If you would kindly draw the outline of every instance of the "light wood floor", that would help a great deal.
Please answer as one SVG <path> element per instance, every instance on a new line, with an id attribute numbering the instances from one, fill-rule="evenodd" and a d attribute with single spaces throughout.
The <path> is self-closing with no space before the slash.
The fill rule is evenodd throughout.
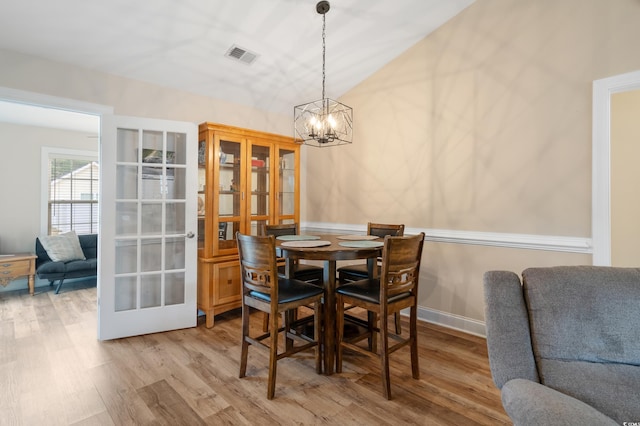
<path id="1" fill-rule="evenodd" d="M 66 284 L 58 296 L 47 288 L 32 297 L 25 291 L 0 293 L 0 425 L 135 425 L 288 424 L 392 425 L 405 424 L 438 425 L 511 424 L 501 406 L 499 393 L 491 381 L 484 339 L 423 323 L 419 325 L 421 379 L 412 380 L 407 347 L 393 354 L 391 360 L 392 402 L 382 398 L 378 365 L 372 360 L 346 352 L 343 373 L 327 376 L 315 374 L 311 351 L 279 362 L 275 400 L 266 400 L 267 357 L 264 352 L 250 349 L 248 377 L 238 379 L 240 344 L 240 311 L 234 311 L 217 317 L 214 329 L 206 329 L 202 323 L 196 328 L 103 342 L 96 341 L 96 288 L 81 282 L 73 287 Z"/>

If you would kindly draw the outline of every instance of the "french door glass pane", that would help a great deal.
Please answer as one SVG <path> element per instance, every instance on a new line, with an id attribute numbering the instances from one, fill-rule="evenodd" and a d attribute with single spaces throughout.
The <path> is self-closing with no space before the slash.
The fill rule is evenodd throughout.
<path id="1" fill-rule="evenodd" d="M 185 290 L 184 286 L 185 280 L 183 272 L 179 272 L 175 273 L 169 273 L 165 274 L 165 305 L 171 305 L 184 303 L 184 298 Z"/>
<path id="2" fill-rule="evenodd" d="M 134 201 L 134 202 L 116 202 L 115 221 L 115 232 L 116 236 L 137 235 L 138 229 L 138 221 L 137 217 L 138 211 L 138 203 Z"/>
<path id="3" fill-rule="evenodd" d="M 123 311 L 136 309 L 137 299 L 137 276 L 121 276 L 115 278 L 115 311 Z"/>
<path id="4" fill-rule="evenodd" d="M 116 194 L 116 199 L 138 199 L 138 165 L 117 165 Z"/>
<path id="5" fill-rule="evenodd" d="M 138 154 L 139 140 L 139 134 L 137 129 L 125 129 L 119 128 L 117 131 L 117 140 L 116 161 L 119 163 L 137 163 L 139 160 Z"/>
<path id="6" fill-rule="evenodd" d="M 160 271 L 162 268 L 162 240 L 157 238 L 151 239 L 143 239 L 141 242 L 141 256 L 140 271 L 143 272 Z"/>
<path id="7" fill-rule="evenodd" d="M 165 247 L 165 270 L 185 269 L 185 242 L 183 237 L 177 237 L 175 238 L 166 238 Z"/>
<path id="8" fill-rule="evenodd" d="M 186 214 L 185 212 L 186 206 L 184 202 L 179 202 L 173 203 L 168 201 L 165 205 L 166 224 L 165 233 L 168 234 L 184 234 L 186 230 Z"/>
<path id="9" fill-rule="evenodd" d="M 116 274 L 124 274 L 137 272 L 137 245 L 135 240 L 115 240 L 116 252 Z"/>
<path id="10" fill-rule="evenodd" d="M 162 289 L 161 284 L 162 276 L 159 274 L 153 274 L 149 275 L 142 275 L 140 278 L 141 285 L 140 290 L 140 308 L 146 308 L 161 306 L 161 295 Z"/>
<path id="11" fill-rule="evenodd" d="M 141 235 L 156 235 L 162 233 L 162 218 L 163 220 L 162 210 L 163 206 L 159 203 L 147 203 L 143 202 L 141 205 Z"/>

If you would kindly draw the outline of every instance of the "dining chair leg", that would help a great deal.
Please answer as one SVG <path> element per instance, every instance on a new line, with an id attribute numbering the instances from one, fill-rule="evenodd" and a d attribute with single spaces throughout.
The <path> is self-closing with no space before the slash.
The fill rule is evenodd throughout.
<path id="1" fill-rule="evenodd" d="M 382 378 L 383 395 L 389 400 L 391 399 L 390 373 L 389 370 L 389 352 L 388 323 L 388 315 L 380 315 L 380 355 Z"/>
<path id="2" fill-rule="evenodd" d="M 417 330 L 417 306 L 412 306 L 410 312 L 410 321 L 411 357 L 412 377 L 415 379 L 419 379 L 420 375 L 419 370 L 419 358 L 418 353 Z"/>
<path id="3" fill-rule="evenodd" d="M 322 356 L 323 344 L 324 340 L 322 336 L 324 335 L 322 328 L 322 306 L 319 300 L 318 302 L 314 303 L 314 339 L 317 343 L 315 350 L 316 370 L 317 374 L 322 374 Z"/>
<path id="4" fill-rule="evenodd" d="M 401 328 L 401 323 L 400 312 L 395 312 L 394 315 L 395 333 L 399 335 L 400 335 L 402 331 Z"/>
<path id="5" fill-rule="evenodd" d="M 241 356 L 239 376 L 241 378 L 245 377 L 246 373 L 247 362 L 248 354 L 248 350 L 249 344 L 247 340 L 247 336 L 249 335 L 249 320 L 250 308 L 246 306 L 242 306 L 242 335 Z"/>
<path id="6" fill-rule="evenodd" d="M 342 343 L 344 335 L 344 307 L 342 295 L 338 294 L 336 296 L 336 373 L 342 373 L 342 356 L 343 354 Z"/>
<path id="7" fill-rule="evenodd" d="M 368 321 L 368 330 L 369 334 L 368 341 L 368 347 L 370 352 L 377 353 L 378 348 L 377 343 L 377 333 L 375 329 L 377 325 L 378 320 L 378 316 L 376 312 L 367 311 Z"/>
<path id="8" fill-rule="evenodd" d="M 278 315 L 270 315 L 270 349 L 269 370 L 268 374 L 267 397 L 269 400 L 273 399 L 275 391 L 276 376 L 277 370 L 278 337 Z"/>

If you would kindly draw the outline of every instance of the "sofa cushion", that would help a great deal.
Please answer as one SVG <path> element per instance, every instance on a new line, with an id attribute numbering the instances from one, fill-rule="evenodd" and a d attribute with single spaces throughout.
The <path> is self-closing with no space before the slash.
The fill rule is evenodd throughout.
<path id="1" fill-rule="evenodd" d="M 640 329 L 637 325 L 638 306 L 640 306 L 640 268 L 608 268 L 593 266 L 562 266 L 549 268 L 530 268 L 523 272 L 523 286 L 529 312 L 530 331 L 534 354 L 539 367 L 539 373 L 544 376 L 544 371 L 540 371 L 540 359 L 575 360 L 599 363 L 620 363 L 640 366 Z"/>
<path id="2" fill-rule="evenodd" d="M 540 377 L 543 384 L 582 401 L 608 416 L 616 420 L 621 424 L 625 421 L 635 421 L 640 418 L 640 400 L 638 396 L 638 387 L 640 383 L 640 368 L 632 365 L 609 363 L 598 363 L 578 361 L 567 361 L 547 359 L 541 359 L 539 363 Z"/>
<path id="3" fill-rule="evenodd" d="M 595 426 L 618 425 L 615 421 L 583 402 L 541 384 L 524 379 L 514 379 L 507 382 L 502 388 L 502 402 L 505 409 L 515 426 L 525 425 L 530 426 L 565 425 Z"/>
<path id="4" fill-rule="evenodd" d="M 53 274 L 64 274 L 66 270 L 65 262 L 58 262 L 50 261 L 45 263 L 38 267 L 36 271 L 39 276 L 43 276 Z"/>
<path id="5" fill-rule="evenodd" d="M 97 270 L 97 259 L 89 259 L 85 260 L 76 260 L 65 263 L 66 271 L 67 274 L 72 274 L 72 273 L 80 271 Z"/>
<path id="6" fill-rule="evenodd" d="M 77 235 L 73 230 L 65 233 L 56 235 L 52 235 L 40 237 L 40 242 L 53 262 L 61 261 L 65 262 L 73 260 L 84 260 L 86 259 Z"/>

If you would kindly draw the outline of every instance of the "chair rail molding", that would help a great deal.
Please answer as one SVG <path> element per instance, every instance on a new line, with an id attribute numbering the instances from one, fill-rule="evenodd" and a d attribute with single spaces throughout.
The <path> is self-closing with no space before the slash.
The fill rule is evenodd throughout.
<path id="1" fill-rule="evenodd" d="M 591 238 L 555 236 L 485 232 L 419 228 L 405 228 L 405 234 L 410 235 L 417 234 L 421 232 L 425 232 L 425 241 L 472 245 L 550 251 L 591 254 L 593 249 Z M 359 225 L 313 222 L 303 222 L 300 227 L 306 231 L 336 233 L 343 233 L 366 232 L 366 225 Z"/>
<path id="2" fill-rule="evenodd" d="M 610 186 L 611 182 L 610 165 L 611 139 L 610 135 L 611 115 L 611 95 L 617 93 L 640 89 L 640 70 L 628 73 L 593 81 L 593 95 L 592 154 L 592 223 L 593 265 L 611 266 L 611 213 Z"/>

